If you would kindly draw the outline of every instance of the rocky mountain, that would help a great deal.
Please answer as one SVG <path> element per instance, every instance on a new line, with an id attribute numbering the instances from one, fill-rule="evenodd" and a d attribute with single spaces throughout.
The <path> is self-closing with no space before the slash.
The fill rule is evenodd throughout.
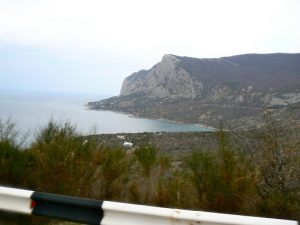
<path id="1" fill-rule="evenodd" d="M 250 54 L 216 58 L 201 58 L 181 57 L 169 54 L 163 56 L 161 61 L 148 70 L 141 70 L 127 77 L 124 81 L 119 96 L 96 102 L 87 103 L 90 109 L 119 111 L 129 113 L 138 116 L 154 118 L 162 118 L 182 122 L 207 124 L 216 127 L 220 121 L 239 126 L 251 126 L 256 123 L 258 119 L 266 109 L 271 110 L 279 117 L 285 117 L 288 113 L 300 119 L 300 54 L 289 54 L 279 53 L 277 54 Z"/>

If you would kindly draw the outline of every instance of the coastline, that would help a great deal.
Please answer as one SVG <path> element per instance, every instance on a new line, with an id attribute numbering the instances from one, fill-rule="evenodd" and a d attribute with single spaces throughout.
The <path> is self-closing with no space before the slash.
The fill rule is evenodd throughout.
<path id="1" fill-rule="evenodd" d="M 141 119 L 154 120 L 165 122 L 174 123 L 182 125 L 194 126 L 198 126 L 201 128 L 207 129 L 211 129 L 212 130 L 208 132 L 213 132 L 217 130 L 217 128 L 210 126 L 206 124 L 192 123 L 178 122 L 180 121 L 171 120 L 163 118 L 146 117 L 142 116 L 141 116 L 137 114 L 128 113 L 123 111 L 119 111 L 104 109 L 94 109 L 90 108 L 88 104 L 86 104 L 84 105 L 86 110 L 101 111 L 108 111 L 120 114 L 125 115 L 131 118 Z M 203 132 L 205 132 L 204 130 Z"/>

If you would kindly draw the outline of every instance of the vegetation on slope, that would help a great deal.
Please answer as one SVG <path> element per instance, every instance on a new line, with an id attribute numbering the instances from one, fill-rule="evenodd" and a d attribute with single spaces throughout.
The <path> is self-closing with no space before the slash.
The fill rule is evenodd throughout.
<path id="1" fill-rule="evenodd" d="M 263 129 L 249 132 L 241 132 L 234 134 L 221 130 L 215 133 L 218 145 L 212 149 L 205 148 L 198 146 L 190 155 L 179 158 L 163 154 L 157 147 L 145 143 L 134 151 L 130 151 L 102 144 L 94 137 L 84 137 L 76 133 L 75 129 L 70 123 L 59 124 L 51 120 L 47 126 L 39 131 L 33 143 L 24 149 L 19 146 L 15 125 L 10 121 L 0 121 L 0 185 L 16 187 L 51 193 L 71 195 L 90 198 L 179 208 L 271 217 L 300 220 L 300 145 L 299 130 L 289 127 L 282 127 L 271 118 Z M 41 224 L 58 223 L 58 221 L 35 217 L 34 218 L 6 213 L 0 213 L 0 224 Z M 241 142 L 243 145 L 236 145 L 235 142 Z"/>

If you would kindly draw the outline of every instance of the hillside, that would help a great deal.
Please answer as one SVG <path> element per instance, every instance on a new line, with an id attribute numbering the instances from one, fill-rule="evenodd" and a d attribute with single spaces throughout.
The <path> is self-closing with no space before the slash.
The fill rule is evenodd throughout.
<path id="1" fill-rule="evenodd" d="M 291 114 L 297 118 L 300 118 L 300 54 L 289 54 L 279 53 L 277 54 L 250 54 L 208 59 L 202 59 L 187 57 L 181 57 L 173 55 L 164 55 L 161 61 L 148 70 L 142 70 L 132 74 L 124 80 L 119 96 L 96 102 L 87 103 L 90 109 L 103 110 L 110 110 L 124 112 L 139 116 L 153 118 L 162 118 L 182 122 L 207 124 L 213 126 L 217 126 L 221 120 L 232 126 L 244 126 L 248 127 L 256 124 L 257 120 L 267 108 L 280 117 L 284 117 Z"/>

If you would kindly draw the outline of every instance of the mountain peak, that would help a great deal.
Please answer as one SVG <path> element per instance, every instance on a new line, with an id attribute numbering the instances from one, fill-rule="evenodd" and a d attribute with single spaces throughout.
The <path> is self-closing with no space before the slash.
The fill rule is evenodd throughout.
<path id="1" fill-rule="evenodd" d="M 180 60 L 178 56 L 171 54 L 166 54 L 164 55 L 163 56 L 161 62 L 178 62 Z"/>

